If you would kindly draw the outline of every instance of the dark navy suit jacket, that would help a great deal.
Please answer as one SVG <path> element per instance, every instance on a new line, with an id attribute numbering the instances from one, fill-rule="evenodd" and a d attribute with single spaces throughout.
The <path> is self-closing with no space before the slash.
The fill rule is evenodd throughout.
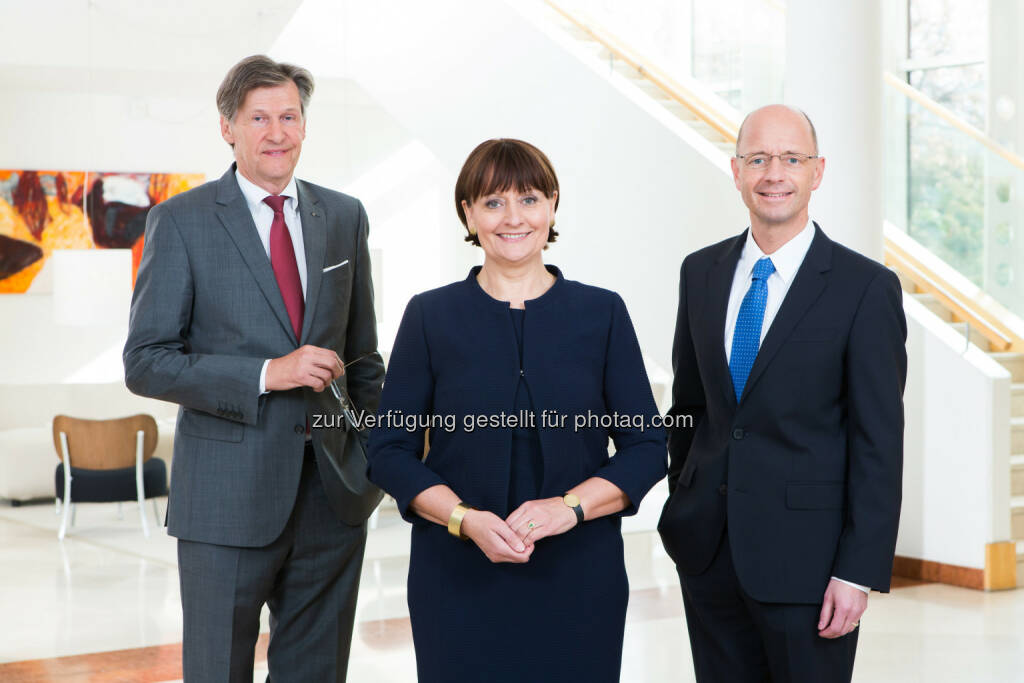
<path id="1" fill-rule="evenodd" d="M 906 326 L 898 278 L 882 265 L 833 242 L 816 226 L 812 244 L 761 346 L 740 401 L 736 400 L 724 349 L 725 317 L 731 285 L 746 233 L 693 253 L 683 261 L 673 353 L 674 378 L 672 415 L 693 415 L 694 429 L 670 429 L 670 492 L 659 527 L 666 549 L 685 574 L 700 574 L 710 565 L 726 525 L 737 576 L 748 594 L 763 602 L 819 604 L 831 575 L 885 592 L 889 587 L 900 512 L 903 434 L 902 394 L 907 371 Z"/>
<path id="2" fill-rule="evenodd" d="M 666 473 L 665 432 L 651 424 L 657 413 L 635 333 L 623 301 L 616 293 L 564 279 L 556 268 L 548 267 L 557 280 L 543 296 L 527 302 L 521 365 L 509 304 L 493 299 L 480 288 L 475 267 L 466 280 L 417 295 L 409 302 L 393 348 L 378 415 L 385 420 L 388 414 L 454 416 L 456 429 L 432 428 L 429 456 L 422 461 L 423 429 L 375 428 L 369 441 L 369 478 L 396 498 L 400 512 L 410 521 L 424 521 L 407 510 L 410 502 L 418 493 L 435 484 L 448 484 L 468 505 L 507 516 L 512 429 L 483 427 L 465 430 L 465 419 L 513 412 L 516 389 L 522 375 L 527 380 L 539 429 L 544 467 L 540 497 L 558 496 L 591 476 L 603 477 L 627 493 L 632 505 L 622 514 L 633 514 L 646 492 Z M 575 428 L 575 415 L 639 417 L 645 425 Z M 540 418 L 545 409 L 567 417 L 563 428 L 542 428 Z M 608 455 L 609 435 L 617 448 L 614 458 Z"/>

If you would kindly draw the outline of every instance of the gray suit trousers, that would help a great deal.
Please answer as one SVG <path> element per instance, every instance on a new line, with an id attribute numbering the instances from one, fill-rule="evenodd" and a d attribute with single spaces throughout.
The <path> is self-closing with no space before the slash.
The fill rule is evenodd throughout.
<path id="1" fill-rule="evenodd" d="M 178 554 L 182 604 L 184 616 L 183 670 L 185 683 L 251 683 L 261 607 L 267 603 L 271 614 L 271 631 L 268 652 L 269 679 L 274 683 L 305 682 L 345 682 L 366 534 L 366 524 L 353 527 L 340 522 L 329 506 L 311 448 L 307 448 L 299 490 L 293 511 L 281 535 L 267 546 L 251 548 L 219 545 L 178 539 Z"/>

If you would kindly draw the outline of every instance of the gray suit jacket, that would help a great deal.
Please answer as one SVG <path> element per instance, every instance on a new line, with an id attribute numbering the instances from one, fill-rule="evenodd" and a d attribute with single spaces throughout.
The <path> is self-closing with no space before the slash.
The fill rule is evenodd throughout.
<path id="1" fill-rule="evenodd" d="M 129 333 L 123 356 L 127 387 L 136 394 L 179 403 L 167 521 L 169 534 L 183 539 L 225 545 L 258 547 L 270 543 L 281 533 L 293 507 L 301 473 L 307 420 L 313 425 L 317 414 L 338 415 L 340 406 L 329 389 L 319 394 L 308 388 L 259 394 L 259 379 L 264 360 L 284 356 L 305 343 L 334 350 L 346 363 L 368 353 L 374 354 L 348 368 L 338 384 L 346 388 L 358 409 L 376 411 L 384 372 L 377 345 L 365 210 L 357 199 L 299 180 L 297 186 L 307 268 L 306 304 L 301 339 L 296 340 L 274 275 L 232 167 L 221 178 L 152 207 L 147 220 L 144 249 L 132 302 Z M 382 493 L 365 479 L 366 462 L 343 458 L 347 433 L 342 429 L 313 429 L 312 435 L 322 482 L 338 518 L 351 526 L 363 523 L 380 499 Z"/>

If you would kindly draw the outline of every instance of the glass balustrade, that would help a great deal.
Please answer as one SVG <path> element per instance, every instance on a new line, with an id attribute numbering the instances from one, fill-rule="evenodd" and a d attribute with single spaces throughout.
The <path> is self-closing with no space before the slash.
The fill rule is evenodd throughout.
<path id="1" fill-rule="evenodd" d="M 918 92 L 910 94 L 888 83 L 885 89 L 886 132 L 885 163 L 886 218 L 1018 316 L 1024 316 L 1024 203 L 1020 194 L 1024 189 L 1024 160 L 990 140 L 982 133 Z"/>

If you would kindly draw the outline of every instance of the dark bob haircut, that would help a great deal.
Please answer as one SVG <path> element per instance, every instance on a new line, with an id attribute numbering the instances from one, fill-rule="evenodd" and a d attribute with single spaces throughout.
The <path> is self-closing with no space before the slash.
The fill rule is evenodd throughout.
<path id="1" fill-rule="evenodd" d="M 462 205 L 463 200 L 470 205 L 481 197 L 496 192 L 503 192 L 513 188 L 520 193 L 533 189 L 540 192 L 550 199 L 555 196 L 559 189 L 558 181 L 553 167 L 546 155 L 533 145 L 517 139 L 500 138 L 488 140 L 480 144 L 472 151 L 462 167 L 455 186 L 455 199 L 456 209 L 461 222 L 467 229 L 466 241 L 480 246 L 478 235 L 469 232 L 466 215 Z M 555 242 L 558 235 L 551 224 L 547 242 Z M 555 211 L 558 206 L 559 196 L 555 201 Z"/>

